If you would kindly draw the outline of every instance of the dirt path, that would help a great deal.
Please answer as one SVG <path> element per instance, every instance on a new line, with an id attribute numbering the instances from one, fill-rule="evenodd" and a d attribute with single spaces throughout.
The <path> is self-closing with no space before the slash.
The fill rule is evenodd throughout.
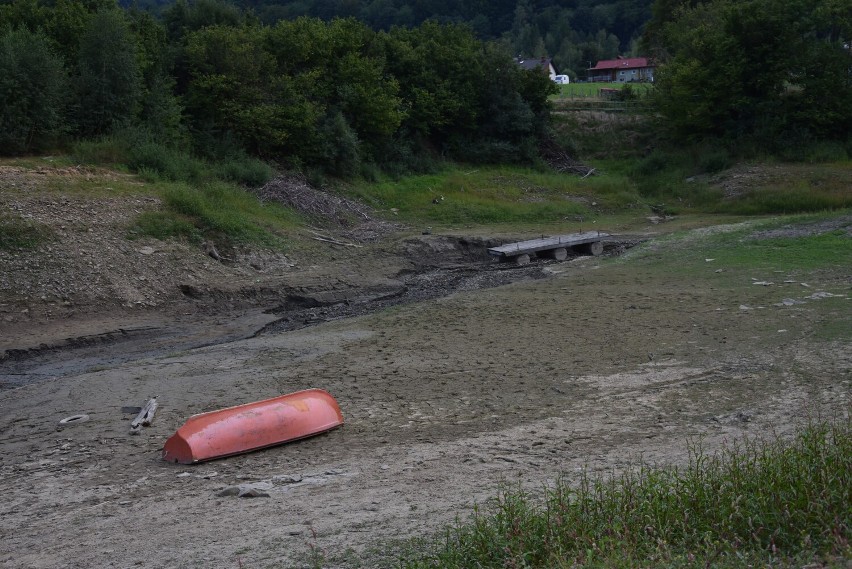
<path id="1" fill-rule="evenodd" d="M 817 302 L 785 308 L 772 305 L 798 286 L 724 288 L 621 263 L 585 258 L 545 266 L 549 277 L 481 290 L 472 290 L 299 329 L 247 336 L 273 319 L 260 309 L 245 311 L 238 323 L 221 317 L 200 328 L 168 321 L 138 322 L 140 328 L 169 329 L 158 348 L 145 352 L 157 332 L 92 348 L 106 363 L 84 372 L 84 351 L 62 364 L 68 373 L 0 393 L 0 565 L 7 567 L 375 567 L 394 539 L 428 534 L 491 497 L 503 482 L 537 489 L 582 468 L 617 469 L 640 457 L 664 464 L 683 462 L 690 439 L 711 448 L 748 434 L 784 433 L 812 413 L 848 413 L 852 383 L 849 346 L 819 341 L 813 334 L 829 317 Z M 192 467 L 168 464 L 159 460 L 161 445 L 189 415 L 310 387 L 324 387 L 337 398 L 347 421 L 341 429 L 297 443 Z M 139 405 L 156 394 L 161 404 L 155 424 L 136 437 L 129 436 L 123 405 Z M 27 373 L 55 374 L 63 352 L 44 352 L 40 367 L 26 366 Z M 233 485 L 250 485 L 270 496 L 250 499 L 219 495 Z M 86 413 L 90 419 L 58 431 L 60 418 Z M 768 307 L 762 310 L 742 310 L 743 305 Z"/>

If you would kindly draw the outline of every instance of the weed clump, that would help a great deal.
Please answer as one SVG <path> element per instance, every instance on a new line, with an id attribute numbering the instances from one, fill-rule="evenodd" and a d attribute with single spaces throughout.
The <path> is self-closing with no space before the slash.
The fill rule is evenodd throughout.
<path id="1" fill-rule="evenodd" d="M 52 234 L 49 228 L 33 222 L 9 215 L 4 214 L 0 214 L 0 251 L 16 250 L 21 249 L 31 249 L 52 238 Z"/>
<path id="2" fill-rule="evenodd" d="M 852 423 L 846 422 L 813 424 L 801 430 L 793 441 L 748 440 L 709 455 L 697 445 L 691 448 L 689 464 L 684 468 L 657 469 L 644 464 L 608 479 L 583 473 L 577 485 L 562 481 L 539 502 L 522 490 L 504 489 L 489 509 L 476 511 L 471 522 L 449 529 L 425 554 L 421 551 L 402 562 L 404 567 L 478 567 L 669 566 L 674 567 L 771 565 L 822 559 L 852 558 Z"/>

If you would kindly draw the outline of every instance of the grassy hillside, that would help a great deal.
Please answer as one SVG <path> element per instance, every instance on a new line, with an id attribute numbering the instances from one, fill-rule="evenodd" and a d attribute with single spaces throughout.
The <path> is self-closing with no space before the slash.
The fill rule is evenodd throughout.
<path id="1" fill-rule="evenodd" d="M 645 224 L 648 216 L 704 217 L 711 224 L 714 217 L 804 213 L 852 208 L 852 165 L 849 161 L 812 164 L 755 163 L 735 165 L 712 173 L 707 172 L 706 154 L 695 163 L 687 155 L 666 159 L 653 154 L 640 160 L 630 158 L 589 160 L 596 172 L 588 177 L 557 173 L 544 167 L 532 168 L 446 164 L 434 173 L 345 184 L 328 183 L 323 189 L 341 197 L 355 199 L 374 209 L 374 217 L 402 223 L 414 228 L 431 227 L 436 231 L 481 226 L 512 228 L 522 232 L 569 232 L 595 226 L 611 229 Z M 273 202 L 261 204 L 248 188 L 255 187 L 272 173 L 245 176 L 251 183 L 236 182 L 224 165 L 207 164 L 188 157 L 170 156 L 167 163 L 137 160 L 132 167 L 79 155 L 76 160 L 50 158 L 50 162 L 36 158 L 3 161 L 7 166 L 35 171 L 48 165 L 55 169 L 71 163 L 108 164 L 114 169 L 107 182 L 93 175 L 62 179 L 48 177 L 41 191 L 111 196 L 144 194 L 156 196 L 164 205 L 154 211 L 142 211 L 127 231 L 128 236 L 251 244 L 266 247 L 283 246 L 282 237 L 306 221 L 299 213 Z M 3 231 L 0 246 L 5 249 L 32 246 L 45 239 L 51 229 L 6 211 L 0 219 Z M 587 133 L 578 145 L 599 143 Z"/>

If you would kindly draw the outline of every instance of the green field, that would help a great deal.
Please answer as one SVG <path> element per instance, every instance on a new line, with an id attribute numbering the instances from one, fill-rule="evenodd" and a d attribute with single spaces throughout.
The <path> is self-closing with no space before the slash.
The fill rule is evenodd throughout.
<path id="1" fill-rule="evenodd" d="M 621 89 L 626 85 L 630 85 L 630 87 L 639 93 L 643 93 L 651 88 L 651 84 L 645 83 L 594 82 L 593 82 L 591 83 L 571 83 L 567 85 L 557 85 L 560 90 L 556 95 L 551 96 L 551 99 L 598 99 L 600 89 Z"/>

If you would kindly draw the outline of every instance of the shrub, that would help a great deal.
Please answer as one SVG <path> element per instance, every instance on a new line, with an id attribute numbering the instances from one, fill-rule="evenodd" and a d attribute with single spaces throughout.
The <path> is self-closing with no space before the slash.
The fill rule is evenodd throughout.
<path id="1" fill-rule="evenodd" d="M 842 209 L 852 207 L 852 196 L 848 192 L 816 191 L 806 187 L 794 187 L 777 189 L 760 189 L 749 193 L 734 200 L 719 204 L 710 208 L 713 212 L 746 215 L 788 214 L 825 211 Z"/>
<path id="2" fill-rule="evenodd" d="M 851 157 L 848 152 L 847 145 L 837 141 L 822 141 L 811 145 L 805 150 L 804 155 L 805 160 L 812 163 L 829 162 L 837 162 L 847 160 Z"/>
<path id="3" fill-rule="evenodd" d="M 247 187 L 260 187 L 270 180 L 275 176 L 275 170 L 268 164 L 258 159 L 249 157 L 242 154 L 214 163 L 213 171 L 216 177 L 222 180 L 234 182 Z"/>
<path id="4" fill-rule="evenodd" d="M 161 177 L 169 181 L 198 182 L 204 177 L 205 165 L 199 161 L 186 154 L 155 142 L 144 142 L 131 148 L 128 165 L 131 169 L 137 172 L 144 168 L 158 172 Z"/>
<path id="5" fill-rule="evenodd" d="M 127 163 L 129 159 L 129 148 L 125 140 L 116 135 L 108 135 L 98 139 L 86 140 L 80 140 L 73 142 L 71 150 L 71 157 L 76 163 L 91 164 L 103 164 L 114 165 Z"/>
<path id="6" fill-rule="evenodd" d="M 699 171 L 705 173 L 716 173 L 729 168 L 735 163 L 726 149 L 716 147 L 700 151 L 697 163 Z"/>
<path id="7" fill-rule="evenodd" d="M 671 156 L 663 151 L 657 150 L 653 150 L 650 154 L 637 161 L 630 174 L 636 177 L 646 177 L 654 175 L 668 168 L 671 163 Z"/>

